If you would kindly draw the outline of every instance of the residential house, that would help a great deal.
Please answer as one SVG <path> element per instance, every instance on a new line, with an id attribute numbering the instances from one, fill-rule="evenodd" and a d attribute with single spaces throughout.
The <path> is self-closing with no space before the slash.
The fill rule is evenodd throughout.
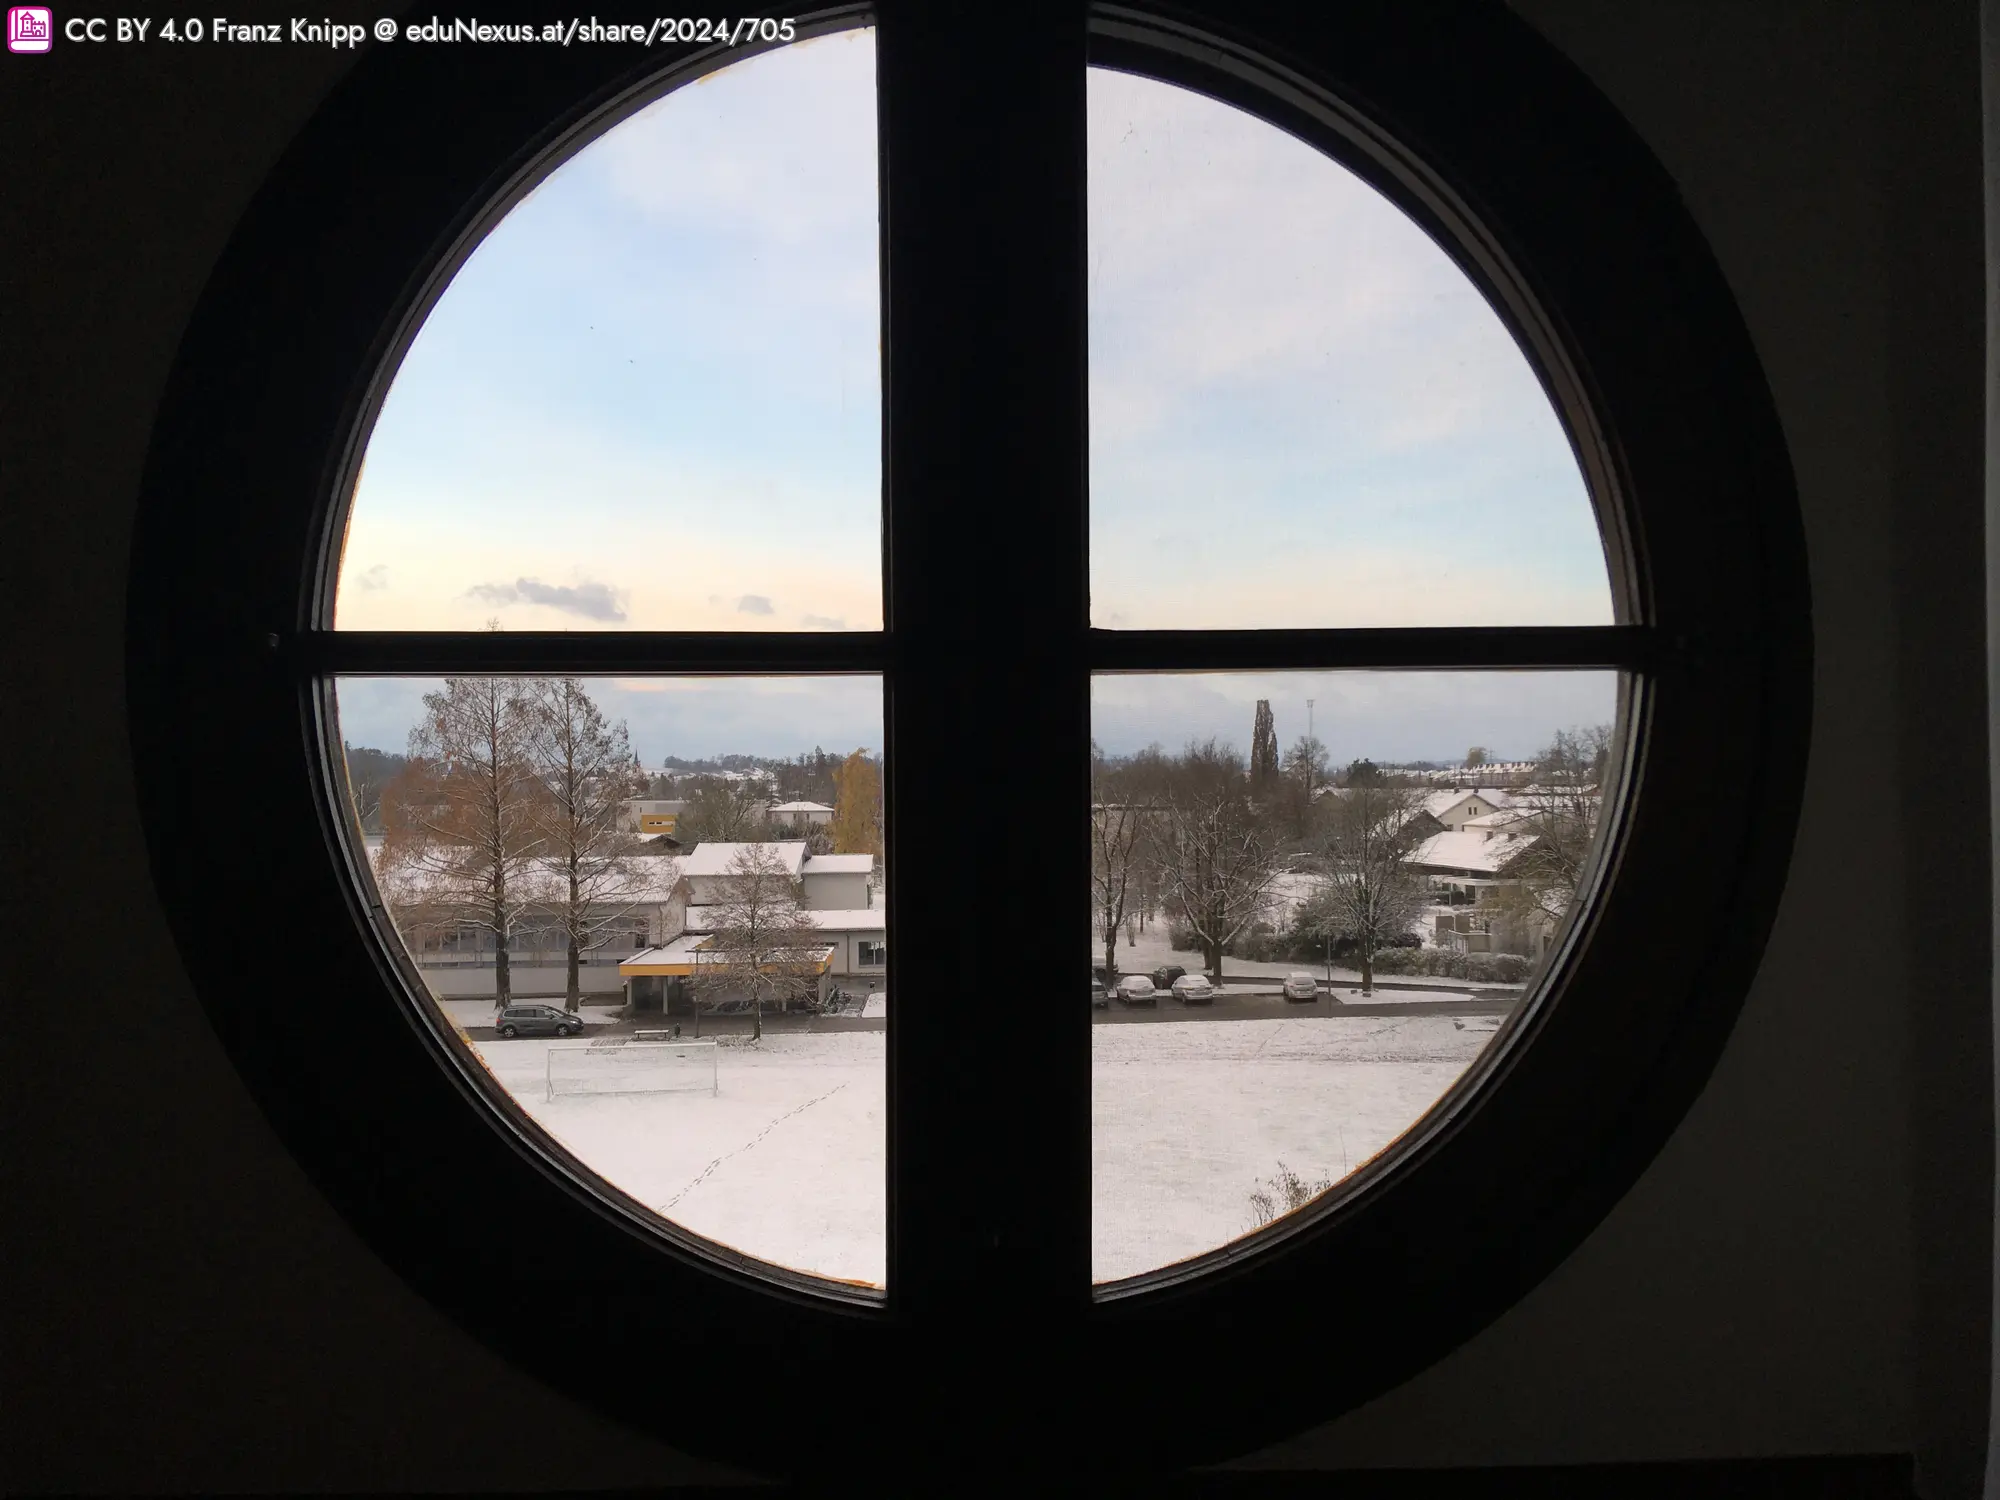
<path id="1" fill-rule="evenodd" d="M 1491 815 L 1513 805 L 1513 797 L 1506 791 L 1489 787 L 1476 788 L 1459 788 L 1431 793 L 1423 799 L 1423 809 L 1447 831 L 1459 831 L 1469 821 Z"/>

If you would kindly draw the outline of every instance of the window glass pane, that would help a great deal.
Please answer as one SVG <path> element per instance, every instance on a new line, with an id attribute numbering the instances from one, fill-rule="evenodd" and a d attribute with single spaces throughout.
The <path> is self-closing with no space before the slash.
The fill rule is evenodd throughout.
<path id="1" fill-rule="evenodd" d="M 1599 809 L 1619 770 L 1620 679 L 1607 672 L 1344 673 L 1102 675 L 1094 680 L 1091 932 L 1093 1076 L 1093 1278 L 1101 1282 L 1135 1275 L 1218 1248 L 1279 1218 L 1375 1159 L 1419 1122 L 1501 1032 L 1536 983 L 1595 859 Z"/>
<path id="2" fill-rule="evenodd" d="M 765 679 L 342 679 L 337 703 L 355 816 L 379 891 L 430 1001 L 520 1111 L 614 1190 L 691 1231 L 765 1261 L 825 1277 L 881 1286 L 885 1263 L 886 895 L 881 858 L 881 682 L 872 676 Z"/>
<path id="3" fill-rule="evenodd" d="M 1239 110 L 1173 85 L 1094 68 L 1089 75 L 1088 165 L 1092 624 L 1105 628 L 1219 628 L 1610 623 L 1612 607 L 1600 532 L 1563 428 L 1525 357 L 1471 280 L 1394 204 L 1329 157 Z"/>
<path id="4" fill-rule="evenodd" d="M 457 274 L 406 354 L 367 446 L 341 559 L 335 623 L 353 629 L 639 629 L 738 630 L 879 629 L 881 618 L 879 310 L 872 30 L 815 38 L 745 60 L 671 93 L 577 153 L 504 217 Z"/>

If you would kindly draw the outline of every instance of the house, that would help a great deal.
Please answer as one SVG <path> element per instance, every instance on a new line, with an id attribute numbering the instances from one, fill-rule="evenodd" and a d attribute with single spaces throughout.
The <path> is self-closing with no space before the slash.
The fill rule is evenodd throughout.
<path id="1" fill-rule="evenodd" d="M 1495 788 L 1455 788 L 1429 794 L 1423 801 L 1423 810 L 1449 831 L 1458 831 L 1470 820 L 1488 816 L 1512 805 L 1513 800 L 1509 793 Z"/>
<path id="2" fill-rule="evenodd" d="M 1450 904 L 1491 900 L 1501 887 L 1514 883 L 1507 878 L 1511 866 L 1534 842 L 1533 835 L 1505 834 L 1489 837 L 1485 831 L 1460 829 L 1436 834 L 1416 845 L 1405 857 L 1406 863 L 1429 879 L 1433 889 Z"/>
<path id="3" fill-rule="evenodd" d="M 1533 955 L 1544 951 L 1552 939 L 1554 923 L 1497 909 L 1502 895 L 1520 882 L 1514 877 L 1520 860 L 1536 841 L 1535 834 L 1513 831 L 1524 820 L 1510 810 L 1486 816 L 1492 823 L 1435 834 L 1405 855 L 1406 863 L 1426 878 L 1441 909 L 1433 914 L 1434 940 L 1479 952 L 1511 952 Z"/>
<path id="4" fill-rule="evenodd" d="M 674 835 L 680 818 L 686 812 L 686 800 L 650 799 L 628 799 L 621 804 L 623 824 L 627 831 L 649 835 Z"/>
<path id="5" fill-rule="evenodd" d="M 832 822 L 836 810 L 828 805 L 810 801 L 792 801 L 772 805 L 768 811 L 769 821 L 775 824 L 793 826 L 825 826 Z"/>

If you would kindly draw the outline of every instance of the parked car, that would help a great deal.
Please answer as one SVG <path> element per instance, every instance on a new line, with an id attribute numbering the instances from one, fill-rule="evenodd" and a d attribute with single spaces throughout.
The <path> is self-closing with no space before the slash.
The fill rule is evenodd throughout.
<path id="1" fill-rule="evenodd" d="M 496 1030 L 504 1038 L 539 1035 L 573 1037 L 582 1034 L 583 1024 L 580 1017 L 553 1006 L 536 1004 L 520 1004 L 505 1008 L 495 1022 Z"/>
<path id="2" fill-rule="evenodd" d="M 1183 967 L 1176 965 L 1164 965 L 1151 972 L 1151 979 L 1155 988 L 1161 990 L 1171 989 L 1178 980 L 1189 972 Z"/>
<path id="3" fill-rule="evenodd" d="M 1319 982 L 1311 973 L 1304 971 L 1293 971 L 1288 973 L 1283 983 L 1283 996 L 1287 1001 L 1308 1002 L 1316 999 L 1319 991 Z"/>
<path id="4" fill-rule="evenodd" d="M 1109 992 L 1102 976 L 1102 971 L 1093 971 L 1091 980 L 1090 1003 L 1093 1008 L 1103 1008 L 1109 1004 Z"/>
<path id="5" fill-rule="evenodd" d="M 1175 997 L 1186 1004 L 1212 1004 L 1217 989 L 1205 974 L 1184 974 L 1172 981 L 1171 990 Z"/>
<path id="6" fill-rule="evenodd" d="M 1130 1005 L 1156 1005 L 1158 1001 L 1158 992 L 1151 977 L 1144 975 L 1126 975 L 1117 982 L 1116 994 L 1121 1002 Z"/>

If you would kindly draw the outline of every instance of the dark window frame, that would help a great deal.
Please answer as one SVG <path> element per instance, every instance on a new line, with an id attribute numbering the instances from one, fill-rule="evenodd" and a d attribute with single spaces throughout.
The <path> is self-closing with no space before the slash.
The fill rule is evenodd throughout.
<path id="1" fill-rule="evenodd" d="M 133 730 L 154 873 L 200 997 L 247 1083 L 286 1142 L 361 1234 L 425 1296 L 537 1376 L 689 1450 L 776 1473 L 887 1471 L 976 1458 L 989 1471 L 1035 1465 L 1019 1434 L 1113 1470 L 1213 1461 L 1288 1434 L 1402 1380 L 1508 1308 L 1581 1240 L 1650 1161 L 1706 1080 L 1747 988 L 1781 889 L 1802 786 L 1811 662 L 1808 593 L 1790 470 L 1764 379 L 1725 283 L 1663 170 L 1589 84 L 1498 3 L 1176 6 L 1115 6 L 1014 18 L 940 0 L 886 0 L 878 29 L 884 187 L 886 631 L 845 636 L 370 635 L 326 630 L 342 490 L 401 342 L 477 236 L 563 144 L 654 98 L 663 61 L 696 66 L 695 49 L 462 49 L 374 48 L 280 161 L 222 258 L 187 333 L 157 423 L 134 548 L 128 651 Z M 1628 673 L 1625 794 L 1607 812 L 1607 868 L 1533 1007 L 1391 1163 L 1256 1239 L 1093 1295 L 1088 1274 L 1088 1012 L 1053 1004 L 1026 1084 L 965 1007 L 902 1005 L 890 1034 L 890 1288 L 887 1298 L 773 1270 L 598 1193 L 584 1168 L 510 1109 L 427 1006 L 414 963 L 383 935 L 359 842 L 341 812 L 330 674 L 470 669 L 886 672 L 889 819 L 900 973 L 952 978 L 965 882 L 920 877 L 956 865 L 959 776 L 927 748 L 972 733 L 1036 805 L 1087 805 L 1086 764 L 1036 747 L 1087 744 L 1091 670 L 1287 667 L 1615 667 Z M 1333 152 L 1432 229 L 1512 323 L 1569 423 L 1608 534 L 1620 624 L 1594 629 L 1103 632 L 1086 627 L 1081 140 L 1085 58 L 1205 90 Z M 981 906 L 1086 876 L 1082 831 L 1073 843 L 995 858 Z M 1039 563 L 1037 598 L 971 600 L 936 581 L 1010 540 Z M 277 922 L 317 961 L 274 1005 L 239 936 Z M 517 1318 L 501 1283 L 531 1263 L 590 1270 L 549 1318 Z M 843 1389 L 859 1378 L 885 1393 L 878 1421 L 815 1398 L 770 1415 L 748 1389 Z M 1650 970 L 1645 938 L 1662 899 L 1688 914 L 1690 972 Z M 268 814 L 225 847 L 206 836 L 216 797 Z M 982 706 L 995 691 L 1034 707 L 1001 734 Z M 801 16 L 802 35 L 859 19 L 853 7 Z M 1202 1389 L 1201 1417 L 1169 1416 L 1176 1384 Z M 481 19 L 525 18 L 525 4 L 496 0 Z M 1327 1298 L 1335 1284 L 1369 1284 L 1368 1299 Z"/>

